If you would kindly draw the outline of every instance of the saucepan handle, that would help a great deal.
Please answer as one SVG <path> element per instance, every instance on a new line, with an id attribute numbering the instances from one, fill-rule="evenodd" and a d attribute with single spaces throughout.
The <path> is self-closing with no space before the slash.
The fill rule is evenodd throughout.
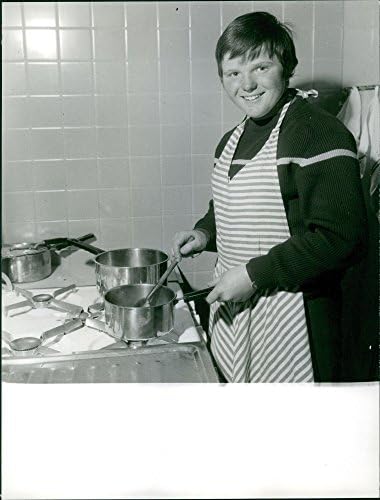
<path id="1" fill-rule="evenodd" d="M 209 287 L 204 289 L 198 290 L 184 294 L 182 298 L 175 299 L 177 303 L 180 300 L 185 300 L 183 301 L 188 302 L 192 300 L 196 300 L 205 297 L 212 291 L 214 287 Z"/>
<path id="2" fill-rule="evenodd" d="M 40 245 L 51 246 L 55 246 L 63 244 L 65 244 L 67 240 L 67 237 L 58 237 L 54 238 L 46 239 L 36 244 Z M 89 239 L 95 236 L 92 233 L 84 235 L 76 239 L 83 240 Z"/>
<path id="3" fill-rule="evenodd" d="M 93 254 L 97 255 L 106 251 L 92 245 L 90 245 L 79 240 L 79 239 L 70 238 L 68 239 L 67 240 L 69 245 L 75 246 L 79 248 L 83 249 Z"/>
<path id="4" fill-rule="evenodd" d="M 70 246 L 69 239 L 70 238 L 65 238 L 63 242 L 61 243 L 58 242 L 57 244 L 53 245 L 53 249 L 56 250 L 62 250 L 67 247 Z M 91 239 L 95 238 L 95 235 L 91 233 L 78 237 L 80 238 L 75 238 L 76 240 L 81 241 L 91 240 Z"/>

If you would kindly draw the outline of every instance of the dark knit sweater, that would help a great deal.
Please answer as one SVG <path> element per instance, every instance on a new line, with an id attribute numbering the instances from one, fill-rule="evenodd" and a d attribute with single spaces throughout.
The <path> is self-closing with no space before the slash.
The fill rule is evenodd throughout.
<path id="1" fill-rule="evenodd" d="M 337 118 L 298 96 L 287 111 L 280 130 L 277 155 L 279 181 L 291 236 L 288 240 L 274 247 L 265 255 L 253 258 L 246 264 L 249 275 L 260 291 L 283 290 L 317 293 L 319 289 L 335 287 L 339 282 L 342 270 L 346 268 L 358 257 L 366 239 L 366 218 L 357 159 L 346 155 L 347 151 L 356 154 L 356 145 L 353 136 Z M 259 120 L 248 119 L 235 153 L 229 173 L 231 178 L 244 166 L 244 162 L 254 157 L 264 144 L 277 122 L 283 105 L 294 96 L 295 90 L 290 88 L 269 114 Z M 211 200 L 208 213 L 196 223 L 195 228 L 204 230 L 210 237 L 206 250 L 216 251 L 216 231 L 214 209 Z M 216 149 L 215 158 L 219 158 L 233 130 L 225 134 Z"/>

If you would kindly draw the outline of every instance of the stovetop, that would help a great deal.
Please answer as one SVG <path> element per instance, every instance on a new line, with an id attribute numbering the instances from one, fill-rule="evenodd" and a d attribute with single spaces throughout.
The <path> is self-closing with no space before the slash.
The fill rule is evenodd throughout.
<path id="1" fill-rule="evenodd" d="M 2 356 L 19 356 L 23 354 L 10 351 L 4 339 L 11 340 L 27 336 L 39 338 L 42 333 L 64 323 L 68 318 L 68 313 L 48 308 L 32 308 L 28 306 L 11 310 L 7 314 L 7 306 L 26 300 L 15 291 L 7 291 L 3 289 L 2 294 Z M 85 326 L 68 334 L 51 339 L 38 349 L 38 356 L 45 356 L 57 354 L 69 354 L 86 351 L 98 350 L 106 348 L 126 348 L 126 344 L 114 339 L 102 331 Z M 174 332 L 177 334 L 172 336 L 173 342 L 183 343 L 190 342 L 196 342 L 200 340 L 199 331 L 195 326 L 193 317 L 188 306 L 183 301 L 179 301 L 175 307 L 174 322 Z M 56 298 L 81 307 L 86 311 L 89 305 L 99 302 L 99 296 L 96 286 L 78 286 L 73 290 Z M 165 331 L 154 339 L 149 340 L 147 345 L 165 344 L 169 341 Z M 33 296 L 40 294 L 53 294 L 58 288 L 31 288 Z"/>

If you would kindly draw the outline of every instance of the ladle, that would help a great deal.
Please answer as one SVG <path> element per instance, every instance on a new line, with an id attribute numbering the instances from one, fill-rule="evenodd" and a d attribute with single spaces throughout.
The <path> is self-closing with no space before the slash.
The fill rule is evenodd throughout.
<path id="1" fill-rule="evenodd" d="M 136 302 L 135 307 L 149 307 L 151 304 L 151 300 L 153 296 L 165 282 L 167 278 L 176 266 L 178 265 L 179 261 L 180 260 L 176 259 L 172 261 L 172 262 L 165 272 L 158 281 L 145 298 L 140 299 Z"/>
<path id="2" fill-rule="evenodd" d="M 4 339 L 10 348 L 14 351 L 28 351 L 33 350 L 38 348 L 45 342 L 49 339 L 59 335 L 64 335 L 70 333 L 79 328 L 83 326 L 83 321 L 77 318 L 70 321 L 43 333 L 39 338 L 33 337 L 23 337 L 8 341 Z"/>

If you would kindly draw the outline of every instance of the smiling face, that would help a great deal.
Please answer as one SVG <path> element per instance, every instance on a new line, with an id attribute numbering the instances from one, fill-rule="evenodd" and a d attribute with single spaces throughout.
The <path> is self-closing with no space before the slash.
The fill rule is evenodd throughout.
<path id="1" fill-rule="evenodd" d="M 262 117 L 268 113 L 278 101 L 282 95 L 286 87 L 286 83 L 283 73 L 283 68 L 276 55 L 271 58 L 266 52 L 262 51 L 259 55 L 251 61 L 243 57 L 229 58 L 229 54 L 225 55 L 222 62 L 222 83 L 225 90 L 232 101 L 240 109 L 248 116 L 255 119 Z"/>

